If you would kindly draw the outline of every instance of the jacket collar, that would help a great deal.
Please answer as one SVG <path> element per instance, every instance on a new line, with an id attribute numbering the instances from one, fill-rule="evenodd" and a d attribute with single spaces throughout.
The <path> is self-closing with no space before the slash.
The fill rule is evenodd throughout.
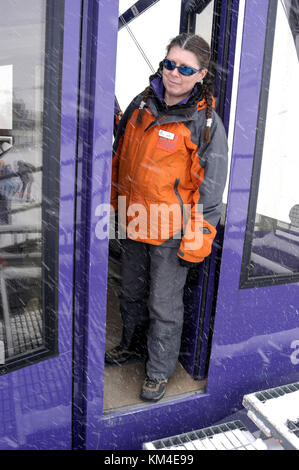
<path id="1" fill-rule="evenodd" d="M 189 97 L 176 105 L 168 106 L 163 99 L 164 91 L 164 86 L 162 82 L 162 76 L 160 68 L 155 74 L 150 77 L 150 92 L 149 99 L 147 103 L 156 117 L 164 115 L 167 120 L 173 121 L 178 119 L 183 120 L 192 120 L 197 114 L 199 102 L 203 103 L 202 86 L 199 82 L 195 85 Z"/>
<path id="2" fill-rule="evenodd" d="M 163 103 L 164 101 L 164 96 L 165 88 L 161 77 L 157 75 L 151 80 L 150 85 L 152 89 L 153 89 L 155 93 L 157 98 Z M 180 105 L 187 104 L 190 99 L 196 94 L 198 93 L 198 88 L 197 84 L 196 84 L 188 97 L 183 100 L 176 105 L 176 106 Z"/>

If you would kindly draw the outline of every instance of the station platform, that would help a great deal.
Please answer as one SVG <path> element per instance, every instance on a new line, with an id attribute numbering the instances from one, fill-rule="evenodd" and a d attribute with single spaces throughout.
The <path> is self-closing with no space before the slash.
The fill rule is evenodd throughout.
<path id="1" fill-rule="evenodd" d="M 299 450 L 299 382 L 294 383 L 245 395 L 243 399 L 243 405 L 248 417 L 255 425 L 256 431 L 249 430 L 247 426 L 240 420 L 229 421 L 205 428 L 143 444 L 143 450 L 158 450 L 165 451 L 172 450 L 181 451 L 214 450 Z"/>

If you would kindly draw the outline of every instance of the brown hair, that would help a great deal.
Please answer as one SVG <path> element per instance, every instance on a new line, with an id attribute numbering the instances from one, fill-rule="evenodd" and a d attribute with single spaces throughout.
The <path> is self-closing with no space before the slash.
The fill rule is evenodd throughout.
<path id="1" fill-rule="evenodd" d="M 200 69 L 206 69 L 209 71 L 203 79 L 202 88 L 203 97 L 206 102 L 206 117 L 207 121 L 204 133 L 204 142 L 210 142 L 210 131 L 212 115 L 214 86 L 213 74 L 211 68 L 211 53 L 209 44 L 201 37 L 194 34 L 182 33 L 171 40 L 166 49 L 167 55 L 173 47 L 177 46 L 184 50 L 192 52 L 196 57 L 200 66 Z M 150 87 L 147 87 L 144 92 L 143 103 L 140 108 L 137 120 L 140 124 L 142 121 L 142 110 L 150 95 Z M 162 68 L 162 64 L 160 64 L 160 71 Z"/>

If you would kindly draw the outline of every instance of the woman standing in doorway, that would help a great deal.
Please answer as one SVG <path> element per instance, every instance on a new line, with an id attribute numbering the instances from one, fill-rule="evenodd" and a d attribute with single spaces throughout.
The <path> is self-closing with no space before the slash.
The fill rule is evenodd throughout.
<path id="1" fill-rule="evenodd" d="M 222 208 L 222 196 L 227 176 L 227 139 L 223 125 L 215 111 L 210 66 L 210 49 L 207 43 L 197 35 L 180 34 L 169 43 L 165 59 L 161 62 L 158 72 L 150 78 L 150 86 L 134 99 L 127 109 L 120 123 L 114 146 L 112 185 L 112 205 L 119 211 L 118 201 L 126 201 L 125 217 L 120 221 L 125 234 L 122 244 L 122 281 L 120 303 L 123 325 L 122 343 L 107 353 L 105 359 L 108 364 L 121 364 L 147 351 L 146 376 L 141 392 L 142 400 L 158 401 L 165 394 L 167 382 L 176 369 L 180 348 L 184 313 L 183 294 L 188 268 L 198 265 L 210 254 Z M 138 212 L 138 224 L 134 218 Z"/>

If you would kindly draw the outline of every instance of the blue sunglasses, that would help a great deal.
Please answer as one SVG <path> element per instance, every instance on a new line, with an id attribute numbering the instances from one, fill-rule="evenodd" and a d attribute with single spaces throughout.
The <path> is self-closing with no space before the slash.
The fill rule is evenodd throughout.
<path id="1" fill-rule="evenodd" d="M 175 66 L 177 65 L 172 61 L 168 59 L 164 59 L 163 61 L 163 65 L 166 69 L 171 71 L 175 69 L 176 68 L 178 69 L 179 73 L 185 76 L 191 76 L 196 73 L 201 71 L 201 69 L 198 70 L 188 66 L 183 65 L 179 66 Z"/>

